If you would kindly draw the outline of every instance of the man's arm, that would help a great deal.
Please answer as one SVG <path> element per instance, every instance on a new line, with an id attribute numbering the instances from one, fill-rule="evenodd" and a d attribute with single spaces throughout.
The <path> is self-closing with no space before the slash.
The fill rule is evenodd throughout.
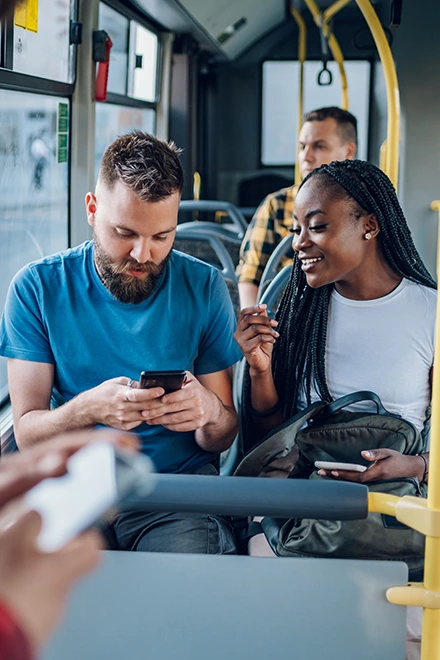
<path id="1" fill-rule="evenodd" d="M 232 369 L 228 368 L 217 372 L 196 377 L 187 371 L 187 380 L 182 389 L 168 394 L 150 403 L 148 409 L 142 412 L 145 423 L 153 425 L 161 425 L 170 430 L 177 432 L 195 431 L 195 439 L 198 445 L 203 449 L 210 452 L 222 452 L 229 448 L 238 430 L 238 417 L 234 409 L 232 397 Z M 140 396 L 139 390 L 134 390 L 129 397 L 134 400 Z"/>
<path id="2" fill-rule="evenodd" d="M 14 420 L 14 432 L 18 446 L 22 448 L 30 446 L 63 432 L 91 428 L 99 423 L 116 429 L 129 431 L 144 422 L 141 409 L 146 403 L 155 397 L 161 396 L 165 391 L 161 388 L 155 388 L 140 391 L 139 403 L 134 403 L 126 399 L 128 378 L 122 377 L 111 379 L 94 388 L 83 392 L 71 400 L 57 408 L 50 410 L 50 401 L 54 377 L 54 365 L 50 364 L 16 359 L 8 359 L 8 380 Z"/>

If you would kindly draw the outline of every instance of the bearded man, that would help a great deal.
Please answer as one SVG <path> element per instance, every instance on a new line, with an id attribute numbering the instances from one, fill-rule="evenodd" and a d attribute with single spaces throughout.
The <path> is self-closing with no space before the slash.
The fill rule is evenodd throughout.
<path id="1" fill-rule="evenodd" d="M 95 233 L 92 241 L 32 263 L 21 270 L 11 283 L 0 330 L 0 353 L 8 358 L 8 375 L 17 444 L 23 449 L 64 431 L 101 426 L 138 433 L 143 451 L 151 457 L 158 472 L 216 474 L 219 453 L 229 448 L 237 432 L 237 416 L 232 402 L 231 367 L 242 356 L 232 337 L 236 321 L 226 285 L 217 269 L 173 249 L 183 177 L 177 146 L 137 131 L 123 136 L 110 145 L 103 156 L 95 192 L 86 193 L 86 216 Z M 128 512 L 119 515 L 114 525 L 118 543 L 123 550 L 226 553 L 235 552 L 233 536 L 226 521 L 217 516 Z M 167 394 L 161 387 L 142 389 L 137 386 L 140 371 L 186 370 L 186 381 L 182 389 Z M 51 407 L 51 398 L 61 405 Z"/>

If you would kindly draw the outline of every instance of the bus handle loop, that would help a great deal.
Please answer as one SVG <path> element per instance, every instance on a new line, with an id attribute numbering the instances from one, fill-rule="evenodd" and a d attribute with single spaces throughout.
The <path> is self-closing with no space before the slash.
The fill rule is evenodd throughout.
<path id="1" fill-rule="evenodd" d="M 321 26 L 320 35 L 321 40 L 322 62 L 322 68 L 319 72 L 317 78 L 317 82 L 318 86 L 328 86 L 332 85 L 333 79 L 332 73 L 328 68 L 328 61 L 329 53 L 328 38 L 331 33 L 330 25 L 327 25 L 325 30 Z"/>
<path id="2" fill-rule="evenodd" d="M 327 62 L 323 62 L 323 67 L 319 72 L 317 78 L 317 84 L 320 86 L 328 86 L 332 85 L 333 79 L 332 73 L 327 67 Z M 327 78 L 324 77 L 327 75 Z"/>

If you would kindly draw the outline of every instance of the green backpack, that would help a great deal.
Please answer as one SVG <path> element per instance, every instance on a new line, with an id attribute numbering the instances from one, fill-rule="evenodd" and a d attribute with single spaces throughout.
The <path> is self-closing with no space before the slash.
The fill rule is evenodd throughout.
<path id="1" fill-rule="evenodd" d="M 424 452 L 424 440 L 414 425 L 387 411 L 376 394 L 365 390 L 348 395 L 330 403 L 317 402 L 274 429 L 244 457 L 234 473 L 239 476 L 271 476 L 295 478 L 321 479 L 314 465 L 315 461 L 336 461 L 369 464 L 359 453 L 364 449 L 387 448 L 411 455 Z M 278 556 L 397 560 L 406 561 L 413 579 L 420 579 L 423 571 L 424 536 L 400 523 L 392 516 L 370 513 L 366 519 L 355 521 L 339 521 L 298 519 L 284 520 L 264 518 L 261 525 L 273 550 Z M 399 478 L 367 484 L 370 491 L 376 492 L 426 497 L 426 485 L 415 478 Z M 344 412 L 345 407 L 359 401 L 373 401 L 378 413 Z"/>

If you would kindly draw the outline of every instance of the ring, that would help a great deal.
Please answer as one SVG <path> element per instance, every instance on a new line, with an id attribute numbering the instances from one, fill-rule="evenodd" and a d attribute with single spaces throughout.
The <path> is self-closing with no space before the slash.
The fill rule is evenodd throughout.
<path id="1" fill-rule="evenodd" d="M 130 388 L 127 388 L 127 389 L 125 393 L 125 400 L 128 402 L 130 402 L 130 398 L 129 400 L 128 395 L 130 392 Z"/>
<path id="2" fill-rule="evenodd" d="M 134 382 L 134 380 L 133 379 L 129 379 L 127 383 L 127 387 L 131 388 Z"/>

